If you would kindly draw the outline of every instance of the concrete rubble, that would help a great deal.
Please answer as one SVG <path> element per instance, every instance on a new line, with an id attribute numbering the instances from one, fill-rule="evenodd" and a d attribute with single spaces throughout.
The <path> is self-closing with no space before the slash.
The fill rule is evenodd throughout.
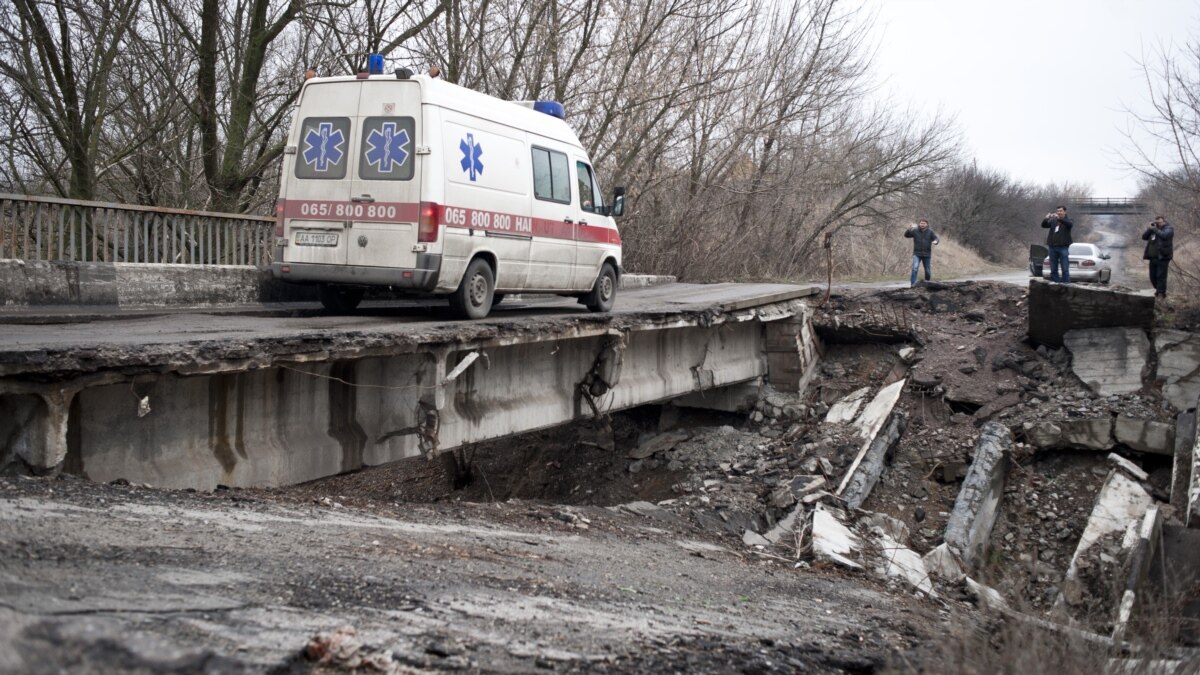
<path id="1" fill-rule="evenodd" d="M 1087 565 L 1090 574 L 1095 575 L 1095 562 L 1085 562 L 1085 557 L 1093 546 L 1109 535 L 1117 535 L 1122 543 L 1120 548 L 1131 548 L 1137 525 L 1153 505 L 1153 499 L 1139 483 L 1120 469 L 1112 469 L 1098 496 L 1090 517 L 1076 547 L 1061 587 L 1062 592 L 1061 599 L 1068 606 L 1080 606 L 1084 600 L 1085 585 L 1081 580 L 1081 570 Z M 1098 558 L 1100 565 L 1118 566 L 1121 562 L 1110 554 L 1102 554 Z"/>
<path id="2" fill-rule="evenodd" d="M 974 459 L 952 510 L 946 527 L 945 542 L 969 566 L 976 565 L 983 560 L 1004 488 L 1004 483 L 1008 468 L 1008 460 L 1013 450 L 1013 440 L 1011 432 L 1001 424 L 991 422 L 984 425 L 975 446 Z"/>
<path id="3" fill-rule="evenodd" d="M 1035 343 L 1055 348 L 1063 346 L 1064 336 L 1071 330 L 1114 327 L 1151 329 L 1154 318 L 1154 298 L 1110 289 L 1094 288 L 1080 284 L 1057 284 L 1038 279 L 1031 279 L 1029 286 L 1028 313 L 1028 335 Z"/>
<path id="4" fill-rule="evenodd" d="M 1175 430 L 1172 424 L 1155 420 L 1139 419 L 1123 415 L 1035 422 L 1026 422 L 1022 428 L 1025 440 L 1038 450 L 1050 450 L 1063 449 L 1108 451 L 1120 445 L 1142 452 L 1168 456 L 1173 455 Z"/>
<path id="5" fill-rule="evenodd" d="M 1186 332 L 1175 330 L 1158 330 L 1155 335 L 1154 343 L 1157 360 L 1156 378 L 1162 382 L 1162 397 L 1177 410 L 1182 411 L 1195 408 L 1200 397 L 1200 334 Z"/>
<path id="6" fill-rule="evenodd" d="M 1141 390 L 1150 352 L 1150 343 L 1145 331 L 1137 328 L 1115 327 L 1078 329 L 1065 332 L 1062 342 L 1072 355 L 1071 369 L 1090 389 L 1103 396 L 1136 392 Z"/>

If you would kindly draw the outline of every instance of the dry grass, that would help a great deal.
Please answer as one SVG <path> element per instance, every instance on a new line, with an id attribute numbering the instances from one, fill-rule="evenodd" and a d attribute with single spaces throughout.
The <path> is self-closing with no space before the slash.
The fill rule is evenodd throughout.
<path id="1" fill-rule="evenodd" d="M 834 281 L 861 281 L 906 280 L 910 275 L 912 255 L 912 241 L 903 237 L 901 228 L 894 237 L 881 238 L 877 235 L 847 236 L 835 240 L 833 253 Z M 976 275 L 1021 270 L 1002 266 L 986 261 L 970 248 L 943 237 L 941 243 L 934 248 L 932 259 L 933 279 L 940 280 Z"/>

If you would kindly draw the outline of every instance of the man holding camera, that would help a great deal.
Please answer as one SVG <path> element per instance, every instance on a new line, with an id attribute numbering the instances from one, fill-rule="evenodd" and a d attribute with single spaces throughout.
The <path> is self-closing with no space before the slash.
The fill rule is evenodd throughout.
<path id="1" fill-rule="evenodd" d="M 931 266 L 932 246 L 939 244 L 939 238 L 930 228 L 927 220 L 921 219 L 915 227 L 910 225 L 903 236 L 913 239 L 913 257 L 910 283 L 910 287 L 915 287 L 917 283 L 919 266 L 923 263 L 924 267 L 924 277 L 927 282 L 931 279 Z"/>
<path id="2" fill-rule="evenodd" d="M 1069 249 L 1073 241 L 1071 232 L 1074 224 L 1067 216 L 1067 207 L 1059 205 L 1054 212 L 1047 214 L 1040 227 L 1051 230 L 1047 236 L 1047 246 L 1049 250 L 1050 270 L 1050 282 L 1070 283 L 1070 272 Z"/>
<path id="3" fill-rule="evenodd" d="M 1147 242 L 1143 258 L 1148 261 L 1150 280 L 1155 290 L 1155 297 L 1165 301 L 1166 295 L 1168 270 L 1173 254 L 1173 228 L 1162 215 L 1158 215 L 1148 226 L 1141 238 Z"/>

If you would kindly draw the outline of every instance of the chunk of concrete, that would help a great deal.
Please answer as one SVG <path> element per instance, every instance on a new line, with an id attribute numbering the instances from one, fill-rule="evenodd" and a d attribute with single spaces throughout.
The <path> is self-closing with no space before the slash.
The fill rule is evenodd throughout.
<path id="1" fill-rule="evenodd" d="M 1000 609 L 1006 608 L 1006 604 L 1002 595 L 999 591 L 978 582 L 969 577 L 964 577 L 964 583 L 968 592 L 971 594 L 980 605 L 987 608 Z"/>
<path id="2" fill-rule="evenodd" d="M 685 431 L 675 431 L 654 435 L 644 440 L 629 451 L 628 457 L 634 459 L 642 459 L 647 458 L 657 453 L 671 450 L 679 443 L 689 438 L 689 434 Z"/>
<path id="3" fill-rule="evenodd" d="M 1056 284 L 1032 278 L 1029 286 L 1028 333 L 1033 342 L 1055 348 L 1063 346 L 1063 338 L 1067 332 L 1077 329 L 1123 327 L 1151 329 L 1154 317 L 1154 298 L 1142 295 L 1075 284 Z"/>
<path id="4" fill-rule="evenodd" d="M 1134 463 L 1127 459 L 1115 453 L 1111 453 L 1107 456 L 1107 460 L 1117 468 L 1123 471 L 1130 477 L 1138 481 L 1143 482 L 1148 481 L 1148 474 Z"/>
<path id="5" fill-rule="evenodd" d="M 881 529 L 877 529 L 876 534 L 881 553 L 882 563 L 879 567 L 879 571 L 885 575 L 902 579 L 919 591 L 936 597 L 929 571 L 926 568 L 924 561 L 920 555 L 895 540 Z"/>
<path id="6" fill-rule="evenodd" d="M 1063 335 L 1063 342 L 1072 355 L 1072 371 L 1093 391 L 1103 396 L 1136 392 L 1142 388 L 1150 350 L 1150 343 L 1145 331 L 1139 328 L 1115 327 L 1075 329 L 1068 331 Z"/>
<path id="7" fill-rule="evenodd" d="M 1178 514 L 1186 514 L 1188 499 L 1188 491 L 1191 475 L 1193 448 L 1196 442 L 1196 412 L 1183 412 L 1177 416 L 1170 493 L 1170 504 Z"/>
<path id="8" fill-rule="evenodd" d="M 889 422 L 871 442 L 862 460 L 850 476 L 842 497 L 851 508 L 860 508 L 882 476 L 885 466 L 886 459 L 896 445 L 906 426 L 907 419 L 903 413 L 895 413 Z"/>
<path id="9" fill-rule="evenodd" d="M 1175 424 L 1150 420 L 1137 419 L 1124 415 L 1117 415 L 1114 426 L 1113 433 L 1116 442 L 1138 451 L 1172 457 L 1174 450 Z"/>
<path id="10" fill-rule="evenodd" d="M 956 557 L 945 542 L 926 553 L 923 559 L 926 568 L 930 573 L 950 582 L 957 582 L 966 575 Z"/>
<path id="11" fill-rule="evenodd" d="M 773 543 L 763 536 L 751 530 L 745 530 L 743 534 L 743 544 L 747 546 L 756 546 L 769 547 Z"/>
<path id="12" fill-rule="evenodd" d="M 973 415 L 976 426 L 980 426 L 997 414 L 1007 409 L 1017 405 L 1021 402 L 1021 395 L 1015 392 L 1011 392 L 990 400 L 978 409 Z"/>
<path id="13" fill-rule="evenodd" d="M 870 391 L 870 387 L 864 387 L 850 393 L 832 405 L 825 417 L 825 422 L 829 424 L 846 423 L 854 420 Z"/>
<path id="14" fill-rule="evenodd" d="M 972 566 L 983 560 L 1002 496 L 1008 467 L 1008 459 L 1013 449 L 1013 438 L 1008 428 L 996 422 L 988 422 L 982 427 L 980 436 L 975 445 L 974 458 L 967 476 L 964 480 L 947 524 L 944 540 L 947 545 L 958 554 L 965 564 Z"/>
<path id="15" fill-rule="evenodd" d="M 1159 330 L 1155 336 L 1155 347 L 1157 354 L 1156 378 L 1162 381 L 1163 398 L 1178 411 L 1185 411 L 1196 407 L 1200 394 L 1200 335 L 1176 330 Z"/>
<path id="16" fill-rule="evenodd" d="M 905 380 L 900 380 L 881 389 L 853 423 L 863 441 L 860 451 L 846 472 L 838 488 L 837 494 L 843 494 L 863 459 L 870 449 L 873 442 L 891 416 L 894 408 L 904 388 Z"/>
<path id="17" fill-rule="evenodd" d="M 1149 578 L 1151 563 L 1157 556 L 1162 530 L 1162 517 L 1159 507 L 1153 506 L 1147 510 L 1142 520 L 1138 534 L 1138 538 L 1125 567 L 1128 571 L 1112 635 L 1114 640 L 1122 640 L 1138 599 L 1142 592 Z"/>
<path id="18" fill-rule="evenodd" d="M 1115 444 L 1113 436 L 1114 419 L 1110 416 L 1083 420 L 1061 420 L 1027 424 L 1024 429 L 1027 441 L 1039 450 L 1056 449 L 1076 449 L 1106 451 L 1111 450 Z"/>
<path id="19" fill-rule="evenodd" d="M 1187 528 L 1200 528 L 1200 439 L 1197 439 L 1192 449 L 1192 457 L 1190 483 L 1188 490 L 1188 499 L 1184 521 Z"/>
<path id="20" fill-rule="evenodd" d="M 862 565 L 849 557 L 857 555 L 861 547 L 861 540 L 839 519 L 840 512 L 818 503 L 813 511 L 812 524 L 813 552 L 816 559 L 831 561 L 850 568 L 861 569 Z"/>
<path id="21" fill-rule="evenodd" d="M 1079 577 L 1079 562 L 1090 548 L 1105 535 L 1129 530 L 1136 525 L 1153 505 L 1153 500 L 1143 487 L 1120 471 L 1114 468 L 1109 474 L 1097 497 L 1095 504 L 1071 560 L 1061 587 L 1061 599 L 1071 605 L 1080 604 L 1082 597 L 1082 589 Z"/>

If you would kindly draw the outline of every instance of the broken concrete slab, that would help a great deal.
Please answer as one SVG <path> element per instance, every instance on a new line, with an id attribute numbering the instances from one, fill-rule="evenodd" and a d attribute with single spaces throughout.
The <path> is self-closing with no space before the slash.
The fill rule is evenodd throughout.
<path id="1" fill-rule="evenodd" d="M 1200 439 L 1197 439 L 1192 449 L 1192 457 L 1190 481 L 1188 492 L 1188 499 L 1184 521 L 1187 528 L 1200 528 Z"/>
<path id="2" fill-rule="evenodd" d="M 1137 539 L 1127 563 L 1123 569 L 1128 569 L 1112 635 L 1114 640 L 1122 640 L 1138 600 L 1147 582 L 1152 562 L 1156 557 L 1161 540 L 1162 520 L 1161 511 L 1156 505 L 1147 510 L 1142 520 Z"/>
<path id="3" fill-rule="evenodd" d="M 772 544 L 778 543 L 786 536 L 794 535 L 797 522 L 803 512 L 803 507 L 798 505 L 794 508 L 772 528 L 762 536 Z"/>
<path id="4" fill-rule="evenodd" d="M 870 391 L 870 387 L 864 387 L 852 392 L 838 401 L 829 409 L 824 421 L 828 424 L 846 423 L 852 421 L 858 414 Z"/>
<path id="5" fill-rule="evenodd" d="M 688 439 L 691 435 L 685 431 L 676 431 L 665 433 L 657 434 L 647 438 L 630 450 L 627 456 L 633 459 L 645 459 L 659 452 L 665 452 L 671 450 L 679 443 Z"/>
<path id="6" fill-rule="evenodd" d="M 1156 379 L 1162 381 L 1163 398 L 1178 411 L 1185 411 L 1196 407 L 1200 394 L 1200 335 L 1176 330 L 1159 330 L 1155 336 L 1155 348 L 1157 355 Z"/>
<path id="7" fill-rule="evenodd" d="M 1082 602 L 1083 589 L 1079 578 L 1081 561 L 1088 550 L 1103 537 L 1110 534 L 1129 530 L 1135 527 L 1153 505 L 1153 499 L 1142 486 L 1117 469 L 1113 469 L 1109 474 L 1098 495 L 1094 506 L 1068 567 L 1061 588 L 1060 601 L 1073 606 Z"/>
<path id="8" fill-rule="evenodd" d="M 860 508 L 882 476 L 887 458 L 895 447 L 904 431 L 907 423 L 907 418 L 902 412 L 892 415 L 887 425 L 871 442 L 862 460 L 851 475 L 842 496 L 850 508 Z"/>
<path id="9" fill-rule="evenodd" d="M 1185 513 L 1188 500 L 1188 491 L 1191 474 L 1193 448 L 1196 442 L 1196 412 L 1183 412 L 1177 416 L 1172 471 L 1172 479 L 1170 491 L 1170 503 L 1177 513 Z"/>
<path id="10" fill-rule="evenodd" d="M 1023 428 L 1026 440 L 1038 450 L 1059 449 L 1076 449 L 1106 451 L 1112 449 L 1115 443 L 1113 436 L 1114 419 L 1110 416 L 1082 420 L 1060 420 L 1035 423 L 1026 423 Z"/>
<path id="11" fill-rule="evenodd" d="M 1103 396 L 1136 392 L 1141 390 L 1150 352 L 1150 342 L 1145 331 L 1139 328 L 1113 327 L 1076 329 L 1068 331 L 1063 335 L 1063 343 L 1073 356 L 1071 367 L 1076 376 L 1095 392 Z"/>
<path id="12" fill-rule="evenodd" d="M 837 491 L 839 495 L 843 493 L 875 439 L 889 419 L 896 404 L 904 388 L 905 380 L 900 380 L 885 387 L 879 391 L 854 422 L 860 436 L 864 441 L 858 454 L 846 472 Z"/>
<path id="13" fill-rule="evenodd" d="M 1004 608 L 1007 606 L 1001 593 L 989 586 L 979 583 L 967 575 L 963 579 L 967 591 L 976 601 L 981 606 L 986 608 L 999 609 Z"/>
<path id="14" fill-rule="evenodd" d="M 844 524 L 839 516 L 843 512 L 818 503 L 813 510 L 812 524 L 813 554 L 817 560 L 826 560 L 855 569 L 862 569 L 862 565 L 850 557 L 856 555 L 861 546 L 861 540 Z"/>
<path id="15" fill-rule="evenodd" d="M 943 542 L 924 555 L 923 561 L 929 573 L 949 582 L 956 582 L 965 577 L 965 573 L 960 563 L 947 544 Z"/>
<path id="16" fill-rule="evenodd" d="M 1173 456 L 1174 450 L 1175 424 L 1153 420 L 1136 419 L 1125 415 L 1118 415 L 1114 423 L 1113 434 L 1116 442 L 1138 451 L 1167 456 Z"/>
<path id="17" fill-rule="evenodd" d="M 976 411 L 973 416 L 975 425 L 980 426 L 997 414 L 1021 403 L 1021 397 L 1019 393 L 1015 392 L 1010 392 L 990 401 L 985 404 Z"/>
<path id="18" fill-rule="evenodd" d="M 975 446 L 972 464 L 960 490 L 947 524 L 944 540 L 947 545 L 958 554 L 965 564 L 972 566 L 983 560 L 1003 492 L 1008 466 L 1008 459 L 1013 449 L 1013 437 L 1008 428 L 996 422 L 989 422 L 984 425 Z"/>
<path id="19" fill-rule="evenodd" d="M 937 597 L 928 571 L 921 556 L 894 539 L 885 531 L 881 528 L 875 528 L 874 533 L 878 539 L 881 555 L 881 564 L 877 567 L 877 571 L 887 576 L 899 578 L 905 581 L 917 590 L 932 596 Z"/>
<path id="20" fill-rule="evenodd" d="M 1069 331 L 1077 329 L 1116 327 L 1152 328 L 1154 316 L 1154 301 L 1152 297 L 1076 284 L 1060 284 L 1047 282 L 1041 279 L 1031 279 L 1029 287 L 1028 334 L 1035 343 L 1057 348 L 1063 346 L 1063 337 Z"/>
<path id="21" fill-rule="evenodd" d="M 773 543 L 761 535 L 751 530 L 745 530 L 743 534 L 743 544 L 747 546 L 761 546 L 765 548 L 770 546 Z"/>
<path id="22" fill-rule="evenodd" d="M 1149 477 L 1147 473 L 1131 461 L 1115 453 L 1111 453 L 1107 456 L 1107 460 L 1117 468 L 1124 471 L 1130 477 L 1140 482 L 1145 482 Z"/>

